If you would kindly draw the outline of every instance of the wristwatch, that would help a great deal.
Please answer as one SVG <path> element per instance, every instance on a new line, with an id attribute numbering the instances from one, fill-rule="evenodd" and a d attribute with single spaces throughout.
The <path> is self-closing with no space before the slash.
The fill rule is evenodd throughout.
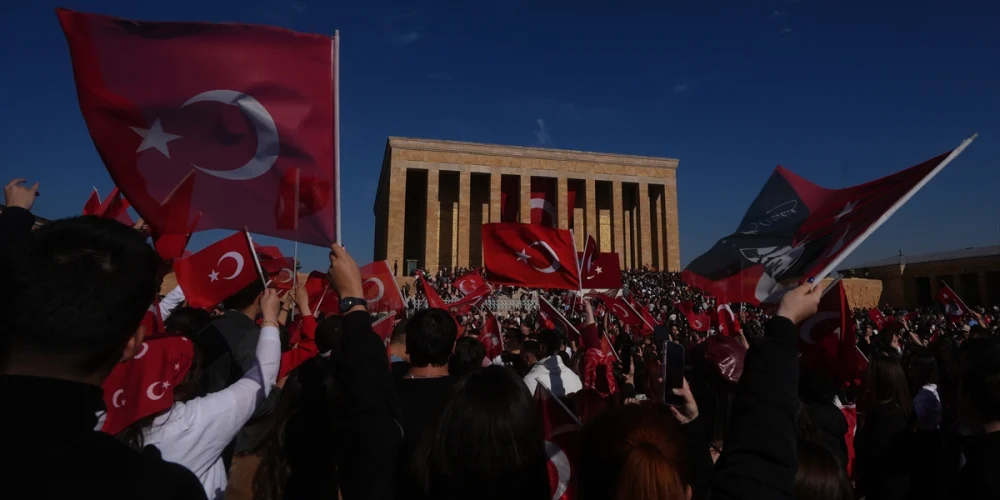
<path id="1" fill-rule="evenodd" d="M 365 298 L 347 297 L 341 299 L 339 305 L 341 312 L 345 312 L 356 306 L 367 306 L 367 302 Z"/>

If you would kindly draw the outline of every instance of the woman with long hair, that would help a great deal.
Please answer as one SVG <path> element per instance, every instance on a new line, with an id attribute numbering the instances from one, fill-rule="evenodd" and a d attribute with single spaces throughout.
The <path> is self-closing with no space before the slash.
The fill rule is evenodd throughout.
<path id="1" fill-rule="evenodd" d="M 871 500 L 903 498 L 909 488 L 909 476 L 907 472 L 904 448 L 913 405 L 907 380 L 903 368 L 895 355 L 882 353 L 875 355 L 869 364 L 865 389 L 862 399 L 864 416 L 855 438 L 857 486 L 860 494 L 865 495 Z"/>

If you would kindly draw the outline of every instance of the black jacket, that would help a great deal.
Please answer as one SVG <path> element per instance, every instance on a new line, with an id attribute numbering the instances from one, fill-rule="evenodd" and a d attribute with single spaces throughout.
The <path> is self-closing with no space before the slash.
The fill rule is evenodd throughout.
<path id="1" fill-rule="evenodd" d="M 799 374 L 798 354 L 796 344 L 799 329 L 787 318 L 775 317 L 767 324 L 764 338 L 753 345 L 747 352 L 741 377 L 733 404 L 730 425 L 725 437 L 723 451 L 718 461 L 712 481 L 711 498 L 764 500 L 778 498 L 794 498 L 797 465 L 796 428 L 797 389 Z"/>
<path id="2" fill-rule="evenodd" d="M 205 499 L 204 489 L 194 474 L 182 466 L 164 461 L 154 446 L 147 447 L 142 451 L 136 451 L 106 434 L 94 430 L 98 420 L 94 412 L 103 410 L 102 390 L 98 386 L 55 379 L 19 376 L 0 376 L 0 400 L 5 402 L 5 411 L 0 412 L 0 441 L 8 458 L 0 470 L 0 481 L 4 486 L 4 499 L 39 498 L 63 499 L 72 498 L 166 500 Z"/>

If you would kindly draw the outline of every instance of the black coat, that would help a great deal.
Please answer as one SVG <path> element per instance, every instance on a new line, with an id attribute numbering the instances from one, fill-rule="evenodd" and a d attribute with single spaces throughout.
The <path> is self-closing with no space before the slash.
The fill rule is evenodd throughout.
<path id="1" fill-rule="evenodd" d="M 102 388 L 92 385 L 55 379 L 9 375 L 0 377 L 0 400 L 5 401 L 5 409 L 0 415 L 0 442 L 7 457 L 0 471 L 0 477 L 4 490 L 3 499 L 38 498 L 65 499 L 70 498 L 166 500 L 205 499 L 204 489 L 194 474 L 182 466 L 164 461 L 155 447 L 149 446 L 140 452 L 132 449 L 108 435 L 94 430 L 98 420 L 95 413 L 104 409 Z"/>

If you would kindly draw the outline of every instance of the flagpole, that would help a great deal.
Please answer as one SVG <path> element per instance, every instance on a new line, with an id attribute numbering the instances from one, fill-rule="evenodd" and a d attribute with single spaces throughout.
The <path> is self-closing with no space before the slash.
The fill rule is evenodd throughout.
<path id="1" fill-rule="evenodd" d="M 340 165 L 340 110 L 339 87 L 339 65 L 340 61 L 339 54 L 339 43 L 340 39 L 339 34 L 339 30 L 335 30 L 334 37 L 332 43 L 332 60 L 333 72 L 332 76 L 334 89 L 333 101 L 334 109 L 334 164 L 336 211 L 336 243 L 343 245 L 341 217 L 341 188 Z"/>
<path id="2" fill-rule="evenodd" d="M 940 280 L 941 282 L 951 293 L 958 301 L 963 309 L 964 314 L 971 314 L 971 310 L 961 298 L 944 280 Z"/>
<path id="3" fill-rule="evenodd" d="M 314 314 L 319 311 L 319 309 L 326 295 L 329 290 L 329 285 L 328 281 L 325 285 L 325 286 L 324 290 L 317 303 L 314 307 Z"/>
<path id="4" fill-rule="evenodd" d="M 260 262 L 252 242 L 252 238 L 248 230 L 245 227 L 244 232 L 251 254 L 253 257 L 255 264 L 257 270 L 265 289 L 267 288 L 269 282 L 265 278 Z"/>
<path id="5" fill-rule="evenodd" d="M 296 297 L 297 279 L 297 271 L 296 269 L 298 261 L 297 257 L 298 249 L 298 242 L 296 239 L 293 246 L 293 265 L 291 270 L 292 272 L 292 288 L 293 298 Z M 295 308 L 291 308 L 289 315 L 289 322 L 294 321 Z M 296 234 L 297 232 L 297 219 L 298 203 L 296 203 Z"/>
<path id="6" fill-rule="evenodd" d="M 974 135 L 965 140 L 928 174 L 898 200 L 842 252 L 818 273 L 809 278 L 815 279 L 812 285 L 813 289 L 862 243 L 883 224 L 901 207 L 921 189 L 946 166 L 960 154 L 977 138 L 978 134 Z"/>

